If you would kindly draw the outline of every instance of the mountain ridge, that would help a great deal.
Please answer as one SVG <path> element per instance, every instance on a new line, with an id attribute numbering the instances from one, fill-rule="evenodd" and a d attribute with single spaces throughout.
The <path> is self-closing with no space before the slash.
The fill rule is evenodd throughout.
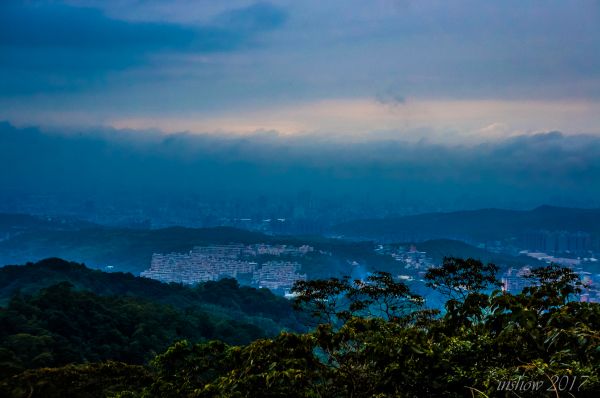
<path id="1" fill-rule="evenodd" d="M 529 230 L 545 230 L 579 232 L 586 232 L 596 236 L 600 236 L 600 208 L 572 208 L 543 205 L 530 210 L 515 210 L 491 208 L 450 212 L 425 213 L 416 215 L 391 217 L 386 218 L 357 220 L 335 225 L 331 229 L 331 233 L 339 235 L 345 238 L 362 239 L 405 240 L 403 241 L 446 238 L 467 241 L 481 241 L 498 240 L 517 235 Z"/>

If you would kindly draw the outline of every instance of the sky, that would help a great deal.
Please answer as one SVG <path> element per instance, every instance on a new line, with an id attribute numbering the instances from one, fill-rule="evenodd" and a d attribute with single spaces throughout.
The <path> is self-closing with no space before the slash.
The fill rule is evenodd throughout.
<path id="1" fill-rule="evenodd" d="M 430 209 L 450 209 L 470 207 L 524 207 L 545 204 L 600 206 L 600 1 L 507 1 L 311 0 L 297 1 L 119 0 L 5 0 L 0 3 L 0 122 L 0 183 L 16 192 L 46 192 L 76 186 L 92 195 L 126 187 L 152 193 L 168 186 L 175 192 L 221 189 L 260 192 L 311 190 L 324 193 L 366 191 L 411 204 L 427 202 Z"/>
<path id="2" fill-rule="evenodd" d="M 237 0 L 224 2 L 174 0 L 118 0 L 4 1 L 0 5 L 0 118 L 20 126 L 49 126 L 70 127 L 101 126 L 125 129 L 156 129 L 166 132 L 250 133 L 263 130 L 287 134 L 320 134 L 362 141 L 379 137 L 440 142 L 483 141 L 556 130 L 568 134 L 600 134 L 600 1 L 436 1 L 376 0 L 368 2 L 353 0 L 260 2 Z"/>

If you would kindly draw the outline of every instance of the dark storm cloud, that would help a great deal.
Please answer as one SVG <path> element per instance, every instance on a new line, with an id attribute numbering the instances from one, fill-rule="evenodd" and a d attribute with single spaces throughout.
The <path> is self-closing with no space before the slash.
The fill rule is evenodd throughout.
<path id="1" fill-rule="evenodd" d="M 36 193 L 65 192 L 96 194 L 156 195 L 202 194 L 211 195 L 226 192 L 239 195 L 292 194 L 301 189 L 309 189 L 318 197 L 344 196 L 359 198 L 367 193 L 381 201 L 403 201 L 408 204 L 423 203 L 439 208 L 534 206 L 541 204 L 597 204 L 600 191 L 600 138 L 591 136 L 571 136 L 556 132 L 516 137 L 497 142 L 471 146 L 455 146 L 387 141 L 353 143 L 333 142 L 313 136 L 284 137 L 272 132 L 265 132 L 246 137 L 184 134 L 165 135 L 155 132 L 106 130 L 76 134 L 43 133 L 36 129 L 17 129 L 4 122 L 0 128 L 0 183 L 8 191 Z"/>

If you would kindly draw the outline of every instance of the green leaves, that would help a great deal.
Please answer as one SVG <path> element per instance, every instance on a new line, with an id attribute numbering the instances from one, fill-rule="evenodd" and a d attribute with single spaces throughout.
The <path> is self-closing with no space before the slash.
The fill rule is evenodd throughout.
<path id="1" fill-rule="evenodd" d="M 403 282 L 394 280 L 391 274 L 386 272 L 375 272 L 367 277 L 366 280 L 356 280 L 352 281 L 347 277 L 341 279 L 333 278 L 326 280 L 313 280 L 297 282 L 292 290 L 296 295 L 294 302 L 294 308 L 308 313 L 320 323 L 328 323 L 338 327 L 353 317 L 359 316 L 366 317 L 376 317 L 397 321 L 408 317 L 423 305 L 424 300 L 421 296 L 411 293 L 409 288 Z"/>
<path id="2" fill-rule="evenodd" d="M 565 301 L 540 312 L 540 299 L 533 289 L 517 295 L 496 291 L 489 295 L 482 288 L 495 284 L 494 267 L 472 262 L 452 260 L 441 274 L 434 274 L 431 278 L 462 294 L 448 300 L 446 314 L 441 318 L 436 311 L 422 308 L 419 297 L 411 294 L 408 288 L 385 273 L 376 273 L 364 281 L 352 281 L 347 278 L 302 282 L 296 286 L 296 307 L 313 313 L 323 321 L 310 332 L 301 335 L 284 333 L 273 339 L 258 340 L 246 346 L 220 348 L 215 357 L 207 344 L 192 346 L 183 342 L 156 359 L 169 366 L 157 367 L 155 389 L 147 390 L 165 397 L 193 396 L 198 397 L 381 397 L 470 396 L 499 396 L 498 386 L 511 385 L 523 378 L 539 384 L 564 376 L 586 380 L 585 391 L 600 390 L 597 367 L 600 362 L 600 305 Z M 546 391 L 548 385 L 534 396 L 555 396 L 555 390 Z M 166 357 L 179 358 L 182 350 L 185 361 L 165 361 Z M 467 268 L 480 275 L 468 276 Z M 453 276 L 454 267 L 462 268 Z"/>
<path id="3" fill-rule="evenodd" d="M 182 312 L 171 307 L 129 297 L 102 297 L 89 292 L 76 291 L 71 283 L 63 282 L 44 289 L 38 294 L 30 297 L 15 297 L 6 309 L 0 309 L 0 349 L 5 350 L 12 359 L 12 366 L 0 367 L 0 378 L 28 368 L 46 366 L 59 366 L 71 363 L 93 362 L 107 360 L 118 360 L 134 364 L 143 364 L 152 358 L 156 353 L 165 350 L 172 342 L 185 338 L 196 341 L 214 338 L 219 338 L 238 343 L 247 343 L 266 334 L 259 327 L 232 320 L 214 320 L 206 314 L 192 309 Z"/>
<path id="4" fill-rule="evenodd" d="M 453 257 L 444 257 L 442 266 L 430 268 L 425 275 L 426 285 L 439 291 L 450 299 L 462 301 L 471 293 L 482 291 L 494 286 L 498 287 L 502 284 L 496 279 L 496 275 L 498 268 L 493 264 L 483 264 L 481 261 L 470 258 L 465 260 Z"/>
<path id="5" fill-rule="evenodd" d="M 0 382 L 0 396 L 7 397 L 54 398 L 111 397 L 119 396 L 123 398 L 138 396 L 144 387 L 152 383 L 152 377 L 149 371 L 143 367 L 108 361 L 100 363 L 89 364 L 69 365 L 59 368 L 43 368 L 25 371 L 17 377 L 7 378 Z"/>
<path id="6" fill-rule="evenodd" d="M 573 299 L 574 295 L 581 293 L 581 286 L 583 286 L 578 276 L 571 269 L 554 264 L 548 266 L 533 269 L 525 277 L 531 281 L 531 285 L 523 289 L 523 296 L 529 298 L 529 305 L 534 307 L 541 312 L 549 310 L 554 307 L 562 305 Z"/>

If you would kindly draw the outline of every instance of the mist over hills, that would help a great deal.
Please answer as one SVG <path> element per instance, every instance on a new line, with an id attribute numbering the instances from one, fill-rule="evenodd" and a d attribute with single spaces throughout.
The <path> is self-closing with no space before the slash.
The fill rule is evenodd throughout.
<path id="1" fill-rule="evenodd" d="M 472 258 L 477 259 L 485 263 L 493 263 L 503 268 L 511 266 L 516 267 L 527 266 L 541 266 L 543 263 L 535 259 L 521 255 L 520 256 L 503 253 L 498 253 L 474 246 L 461 241 L 449 239 L 432 239 L 416 242 L 401 243 L 405 245 L 409 244 L 414 245 L 417 250 L 424 252 L 433 260 L 434 264 L 441 264 L 444 257 Z"/>

